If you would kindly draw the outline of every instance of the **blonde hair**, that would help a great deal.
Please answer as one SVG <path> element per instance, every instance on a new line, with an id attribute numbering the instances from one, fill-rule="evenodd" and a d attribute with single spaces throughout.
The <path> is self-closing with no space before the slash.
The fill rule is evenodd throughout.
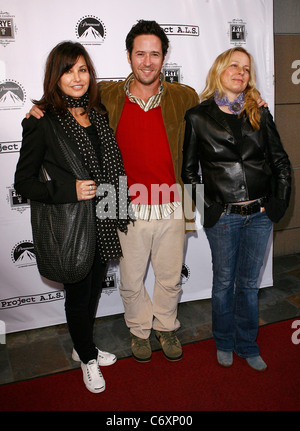
<path id="1" fill-rule="evenodd" d="M 254 66 L 254 61 L 252 55 L 248 53 L 245 49 L 239 46 L 226 50 L 217 57 L 209 71 L 206 80 L 206 86 L 200 96 L 201 101 L 205 100 L 213 96 L 217 89 L 221 98 L 226 94 L 221 82 L 221 75 L 229 66 L 231 58 L 234 52 L 238 51 L 248 55 L 250 62 L 250 75 L 248 84 L 244 92 L 245 103 L 241 113 L 245 111 L 253 128 L 257 131 L 259 129 L 260 117 L 260 112 L 257 104 L 257 100 L 260 96 L 259 92 L 256 88 L 256 78 Z"/>

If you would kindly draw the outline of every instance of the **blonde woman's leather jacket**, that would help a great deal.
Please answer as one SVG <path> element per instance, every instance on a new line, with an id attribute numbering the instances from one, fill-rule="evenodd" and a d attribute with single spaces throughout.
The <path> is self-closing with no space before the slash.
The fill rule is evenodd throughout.
<path id="1" fill-rule="evenodd" d="M 241 202 L 263 198 L 267 198 L 265 207 L 270 220 L 277 222 L 283 215 L 289 202 L 291 187 L 291 172 L 289 159 L 282 145 L 281 140 L 271 114 L 267 108 L 261 108 L 261 115 L 260 130 L 254 131 L 246 115 L 243 116 L 241 128 L 242 136 L 242 142 L 237 142 L 223 113 L 212 98 L 189 110 L 186 114 L 186 125 L 183 152 L 182 178 L 184 183 L 191 184 L 204 183 L 205 207 L 205 226 L 210 226 L 215 223 L 223 210 L 224 204 Z M 199 172 L 199 161 L 201 166 L 201 176 Z"/>

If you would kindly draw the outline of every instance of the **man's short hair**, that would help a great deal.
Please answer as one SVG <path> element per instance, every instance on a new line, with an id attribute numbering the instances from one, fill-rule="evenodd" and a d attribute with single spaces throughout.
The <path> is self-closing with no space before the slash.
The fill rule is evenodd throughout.
<path id="1" fill-rule="evenodd" d="M 137 24 L 132 27 L 126 38 L 126 48 L 129 53 L 130 59 L 132 53 L 134 40 L 136 36 L 147 34 L 158 36 L 161 41 L 163 58 L 167 53 L 169 45 L 169 41 L 163 29 L 159 25 L 156 21 L 139 20 Z"/>

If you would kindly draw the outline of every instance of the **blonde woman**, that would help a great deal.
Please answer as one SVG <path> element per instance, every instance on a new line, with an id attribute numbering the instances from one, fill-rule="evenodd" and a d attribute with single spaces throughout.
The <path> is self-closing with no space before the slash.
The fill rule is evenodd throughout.
<path id="1" fill-rule="evenodd" d="M 233 362 L 233 352 L 244 358 L 252 368 L 261 371 L 266 369 L 267 365 L 260 355 L 256 341 L 258 330 L 258 306 L 257 302 L 258 290 L 257 283 L 272 228 L 273 222 L 277 222 L 284 214 L 289 202 L 291 182 L 290 165 L 271 115 L 267 108 L 259 108 L 257 101 L 260 95 L 256 87 L 256 82 L 253 57 L 243 48 L 235 47 L 224 52 L 217 57 L 208 74 L 205 88 L 200 97 L 202 103 L 187 112 L 182 174 L 183 182 L 195 185 L 200 182 L 199 167 L 200 161 L 202 181 L 204 185 L 204 228 L 211 248 L 213 272 L 212 303 L 212 316 L 213 334 L 217 349 L 217 361 L 224 366 L 231 366 Z"/>

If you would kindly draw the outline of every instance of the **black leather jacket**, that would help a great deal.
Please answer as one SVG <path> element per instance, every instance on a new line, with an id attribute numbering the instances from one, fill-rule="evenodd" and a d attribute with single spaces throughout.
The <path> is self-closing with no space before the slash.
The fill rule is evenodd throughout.
<path id="1" fill-rule="evenodd" d="M 269 204 L 265 205 L 267 214 L 272 221 L 278 221 L 283 215 L 289 203 L 291 184 L 290 162 L 284 150 L 272 116 L 267 108 L 262 108 L 260 130 L 254 131 L 247 117 L 244 115 L 241 128 L 242 136 L 242 142 L 237 142 L 223 113 L 218 107 L 212 98 L 189 110 L 186 114 L 186 126 L 183 155 L 182 179 L 185 184 L 191 184 L 204 183 L 204 196 L 205 219 L 204 226 L 211 226 L 216 222 L 222 211 L 225 203 L 241 202 L 265 197 L 269 197 Z M 201 175 L 199 175 L 199 160 L 201 167 Z M 280 211 L 274 214 L 280 205 Z"/>

